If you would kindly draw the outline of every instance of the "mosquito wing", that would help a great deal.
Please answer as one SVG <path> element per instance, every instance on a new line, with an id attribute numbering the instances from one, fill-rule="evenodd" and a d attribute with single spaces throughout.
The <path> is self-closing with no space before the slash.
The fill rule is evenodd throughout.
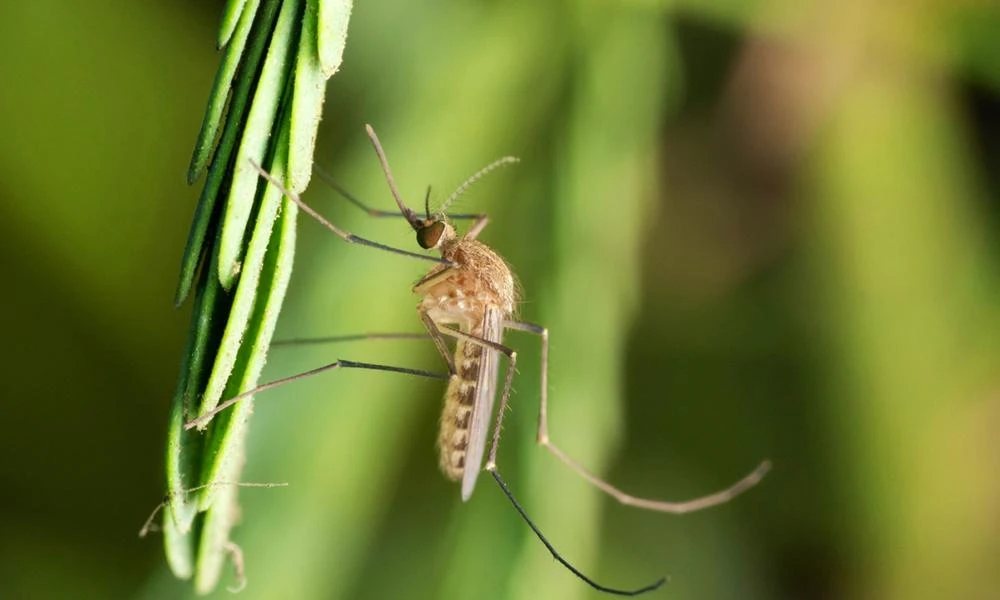
<path id="1" fill-rule="evenodd" d="M 462 487 L 462 498 L 465 502 L 471 497 L 480 471 L 494 405 L 497 381 L 499 360 L 498 351 L 484 346 L 476 389 L 476 395 L 473 406 Z M 497 343 L 502 342 L 503 316 L 501 309 L 496 306 L 488 306 L 485 312 L 483 327 L 483 339 Z"/>

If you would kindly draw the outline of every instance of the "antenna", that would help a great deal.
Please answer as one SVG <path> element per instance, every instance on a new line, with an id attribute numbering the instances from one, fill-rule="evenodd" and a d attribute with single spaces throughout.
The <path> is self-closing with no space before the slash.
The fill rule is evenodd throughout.
<path id="1" fill-rule="evenodd" d="M 474 183 L 492 171 L 498 168 L 519 162 L 518 157 L 509 156 L 505 156 L 487 165 L 471 176 L 456 189 L 443 203 L 438 212 L 439 214 L 443 215 L 451 204 Z"/>

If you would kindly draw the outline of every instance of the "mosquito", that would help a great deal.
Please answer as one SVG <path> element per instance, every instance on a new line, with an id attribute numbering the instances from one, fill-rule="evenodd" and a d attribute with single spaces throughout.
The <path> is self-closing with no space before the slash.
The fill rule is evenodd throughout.
<path id="1" fill-rule="evenodd" d="M 666 577 L 638 589 L 619 589 L 601 585 L 563 558 L 525 511 L 498 470 L 497 456 L 518 353 L 502 343 L 505 329 L 537 335 L 541 341 L 540 403 L 537 442 L 580 476 L 621 503 L 660 512 L 681 514 L 723 504 L 757 484 L 771 467 L 766 460 L 732 486 L 712 494 L 679 503 L 645 499 L 625 493 L 584 468 L 551 441 L 548 429 L 548 377 L 549 331 L 543 326 L 513 319 L 519 298 L 513 273 L 503 258 L 477 238 L 489 222 L 487 214 L 444 214 L 450 204 L 471 185 L 492 170 L 518 161 L 506 156 L 486 166 L 460 185 L 433 215 L 429 208 L 429 189 L 422 217 L 403 203 L 381 143 L 370 125 L 365 125 L 399 212 L 371 209 L 330 180 L 323 172 L 317 171 L 337 192 L 373 217 L 404 217 L 416 234 L 417 244 L 424 250 L 437 250 L 439 257 L 395 248 L 348 233 L 331 223 L 256 164 L 259 174 L 325 227 L 345 241 L 436 263 L 412 288 L 421 299 L 416 311 L 428 334 L 373 334 L 311 340 L 305 342 L 429 337 L 448 366 L 448 376 L 415 369 L 342 360 L 262 385 L 229 399 L 184 425 L 186 429 L 204 428 L 215 415 L 247 397 L 302 378 L 340 368 L 379 370 L 448 380 L 438 441 L 440 468 L 447 478 L 460 482 L 463 502 L 471 497 L 481 470 L 488 471 L 525 523 L 557 561 L 592 588 L 612 595 L 635 596 L 653 591 L 665 583 Z M 489 429 L 498 385 L 500 354 L 507 358 L 499 404 L 491 435 Z M 464 235 L 459 236 L 449 219 L 474 221 Z M 454 339 L 454 352 L 449 349 L 448 338 Z M 491 443 L 484 466 L 487 438 Z"/>

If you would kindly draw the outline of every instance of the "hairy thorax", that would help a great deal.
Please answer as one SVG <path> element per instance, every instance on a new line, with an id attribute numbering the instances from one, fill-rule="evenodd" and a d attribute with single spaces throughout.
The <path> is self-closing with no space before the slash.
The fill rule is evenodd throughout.
<path id="1" fill-rule="evenodd" d="M 497 305 L 506 317 L 514 312 L 517 300 L 516 284 L 510 269 L 501 257 L 479 241 L 455 241 L 441 248 L 442 257 L 452 262 L 453 266 L 436 268 L 425 277 L 425 281 L 434 281 L 426 289 L 414 290 L 424 295 L 421 305 L 437 323 L 457 323 L 464 331 L 471 331 L 482 318 L 487 305 Z M 442 274 L 441 280 L 433 280 L 436 273 Z"/>

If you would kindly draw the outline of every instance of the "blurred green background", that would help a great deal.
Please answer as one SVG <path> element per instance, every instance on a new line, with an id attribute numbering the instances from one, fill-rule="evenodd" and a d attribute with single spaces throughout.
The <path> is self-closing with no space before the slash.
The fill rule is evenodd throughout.
<path id="1" fill-rule="evenodd" d="M 681 517 L 623 508 L 594 490 L 533 444 L 538 392 L 538 340 L 515 333 L 508 338 L 522 358 L 499 465 L 529 512 L 567 558 L 605 584 L 632 588 L 669 574 L 659 598 L 995 598 L 1000 588 L 1000 358 L 998 327 L 998 191 L 1000 187 L 1000 11 L 988 2 L 743 1 L 491 2 L 373 0 L 355 6 L 342 70 L 331 81 L 316 157 L 347 188 L 383 209 L 393 207 L 362 125 L 379 130 L 403 193 L 415 205 L 429 183 L 440 201 L 469 174 L 496 157 L 514 153 L 523 162 L 477 183 L 455 208 L 492 214 L 483 238 L 510 260 L 525 289 L 521 317 L 551 327 L 551 433 L 568 453 L 636 495 L 679 500 L 724 488 L 767 456 L 776 467 L 760 486 L 728 505 Z M 0 11 L 0 216 L 3 434 L 0 438 L 0 584 L 1 598 L 179 598 L 191 588 L 168 574 L 159 538 L 137 540 L 136 532 L 163 493 L 163 446 L 169 403 L 191 308 L 170 305 L 177 271 L 198 188 L 185 186 L 184 176 L 218 59 L 212 47 L 222 3 L 63 2 L 5 4 Z M 442 384 L 374 373 L 341 371 L 258 396 L 244 480 L 290 483 L 288 489 L 242 489 L 243 521 L 233 534 L 245 553 L 248 586 L 240 598 L 592 598 L 598 595 L 552 561 L 487 477 L 467 505 L 437 472 L 434 444 Z M 343 243 L 303 217 L 295 272 L 278 337 L 420 330 L 410 289 L 425 265 Z M 268 380 L 342 358 L 441 369 L 432 347 L 424 342 L 372 343 L 275 350 L 264 376 Z M 398 221 L 366 219 L 316 181 L 305 198 L 350 231 L 393 245 L 414 248 L 412 233 Z"/>

